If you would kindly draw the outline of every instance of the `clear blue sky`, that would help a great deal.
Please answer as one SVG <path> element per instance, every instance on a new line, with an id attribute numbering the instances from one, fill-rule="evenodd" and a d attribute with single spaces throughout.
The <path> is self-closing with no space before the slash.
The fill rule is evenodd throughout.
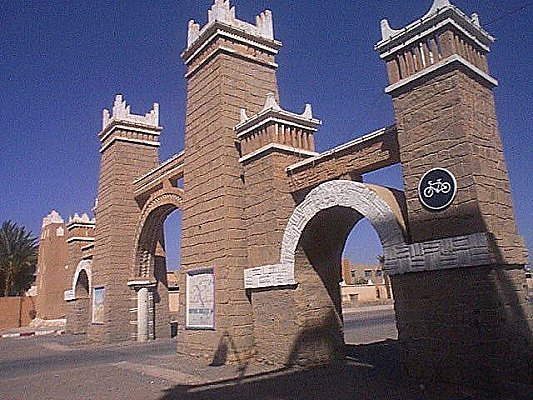
<path id="1" fill-rule="evenodd" d="M 179 56 L 186 44 L 187 22 L 192 18 L 204 24 L 212 0 L 162 1 L 11 1 L 0 2 L 0 142 L 2 149 L 0 183 L 0 221 L 10 219 L 26 226 L 38 235 L 42 218 L 52 209 L 56 209 L 66 218 L 73 212 L 90 212 L 96 194 L 99 158 L 97 134 L 101 126 L 101 109 L 111 107 L 115 94 L 123 94 L 135 113 L 146 113 L 154 101 L 161 104 L 162 143 L 160 156 L 162 161 L 183 148 L 185 97 L 185 68 Z M 390 98 L 382 92 L 387 83 L 385 67 L 372 47 L 380 38 L 380 20 L 386 16 L 393 28 L 401 27 L 425 14 L 433 0 L 341 1 L 234 1 L 238 18 L 252 22 L 265 7 L 273 10 L 275 35 L 284 45 L 278 57 L 278 78 L 282 106 L 287 110 L 301 111 L 305 102 L 310 102 L 323 125 L 316 136 L 318 150 L 322 151 L 393 122 Z M 478 12 L 483 26 L 497 39 L 489 59 L 491 72 L 501 83 L 495 91 L 496 104 L 520 232 L 526 239 L 529 249 L 533 249 L 532 177 L 533 171 L 532 99 L 533 57 L 532 35 L 533 5 L 530 0 L 455 0 L 455 4 L 468 14 Z M 352 245 L 346 253 L 353 258 L 373 260 L 381 251 L 378 246 Z M 394 170 L 372 175 L 369 180 L 399 186 L 398 170 Z M 368 228 L 357 231 L 364 237 Z"/>

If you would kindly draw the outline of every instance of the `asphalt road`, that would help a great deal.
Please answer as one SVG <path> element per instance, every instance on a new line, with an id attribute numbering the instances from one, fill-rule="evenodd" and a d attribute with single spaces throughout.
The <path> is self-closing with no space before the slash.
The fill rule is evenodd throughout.
<path id="1" fill-rule="evenodd" d="M 140 344 L 132 342 L 99 346 L 86 344 L 83 337 L 66 335 L 0 339 L 0 400 L 44 400 L 48 399 L 91 400 L 101 399 L 134 400 L 170 400 L 174 399 L 195 400 L 215 399 L 220 400 L 330 400 L 393 400 L 484 400 L 501 398 L 473 395 L 460 388 L 417 382 L 404 376 L 399 366 L 394 315 L 392 310 L 368 312 L 352 312 L 345 315 L 345 335 L 347 343 L 347 363 L 342 365 L 311 368 L 305 370 L 277 369 L 263 365 L 249 364 L 214 367 L 194 359 L 186 359 L 176 354 L 176 338 Z"/>

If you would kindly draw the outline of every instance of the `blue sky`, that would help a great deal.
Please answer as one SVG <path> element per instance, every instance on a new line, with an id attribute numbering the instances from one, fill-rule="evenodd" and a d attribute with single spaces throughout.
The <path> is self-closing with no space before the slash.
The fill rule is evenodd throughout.
<path id="1" fill-rule="evenodd" d="M 89 212 L 96 196 L 99 158 L 97 134 L 101 126 L 101 109 L 111 107 L 115 94 L 123 94 L 135 113 L 146 113 L 154 102 L 160 102 L 162 133 L 160 156 L 162 161 L 182 150 L 186 94 L 183 64 L 179 55 L 186 45 L 187 20 L 194 19 L 203 25 L 213 0 L 161 1 L 11 1 L 0 3 L 0 144 L 2 148 L 0 183 L 0 220 L 10 219 L 24 225 L 38 235 L 42 218 L 52 209 L 56 209 L 66 218 L 73 212 Z M 382 92 L 387 83 L 385 67 L 372 47 L 380 38 L 380 20 L 386 16 L 393 28 L 402 27 L 423 15 L 432 4 L 430 0 L 344 1 L 234 1 L 238 18 L 252 22 L 257 14 L 266 8 L 273 10 L 275 35 L 284 45 L 278 57 L 281 105 L 288 110 L 301 111 L 307 101 L 324 124 L 316 135 L 317 149 L 322 151 L 392 123 L 393 117 L 390 98 Z M 532 105 L 533 3 L 528 0 L 455 0 L 454 4 L 468 14 L 478 11 L 482 26 L 497 38 L 489 58 L 491 72 L 501 85 L 495 90 L 496 104 L 520 233 L 525 237 L 529 248 L 533 249 L 533 214 L 531 210 L 533 162 Z M 351 258 L 372 261 L 381 250 L 370 228 L 355 228 L 346 251 Z M 398 168 L 366 176 L 369 181 L 400 187 L 401 183 Z M 176 249 L 175 238 L 166 243 Z M 369 239 L 373 245 L 363 245 Z"/>

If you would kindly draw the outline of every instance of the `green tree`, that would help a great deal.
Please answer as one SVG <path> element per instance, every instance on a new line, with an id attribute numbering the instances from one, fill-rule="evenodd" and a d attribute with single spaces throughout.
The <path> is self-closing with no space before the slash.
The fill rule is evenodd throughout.
<path id="1" fill-rule="evenodd" d="M 22 295 L 31 285 L 36 266 L 38 251 L 37 239 L 33 237 L 31 232 L 11 221 L 4 221 L 0 229 L 0 296 L 15 296 Z"/>

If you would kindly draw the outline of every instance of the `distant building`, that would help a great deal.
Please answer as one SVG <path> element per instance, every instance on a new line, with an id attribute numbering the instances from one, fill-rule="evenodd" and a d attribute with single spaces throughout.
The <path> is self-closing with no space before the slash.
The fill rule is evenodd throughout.
<path id="1" fill-rule="evenodd" d="M 373 303 L 388 303 L 392 301 L 392 291 L 390 281 L 383 270 L 381 264 L 352 264 L 349 259 L 345 258 L 342 261 L 342 270 L 341 295 L 342 301 L 344 305 L 350 306 Z"/>

